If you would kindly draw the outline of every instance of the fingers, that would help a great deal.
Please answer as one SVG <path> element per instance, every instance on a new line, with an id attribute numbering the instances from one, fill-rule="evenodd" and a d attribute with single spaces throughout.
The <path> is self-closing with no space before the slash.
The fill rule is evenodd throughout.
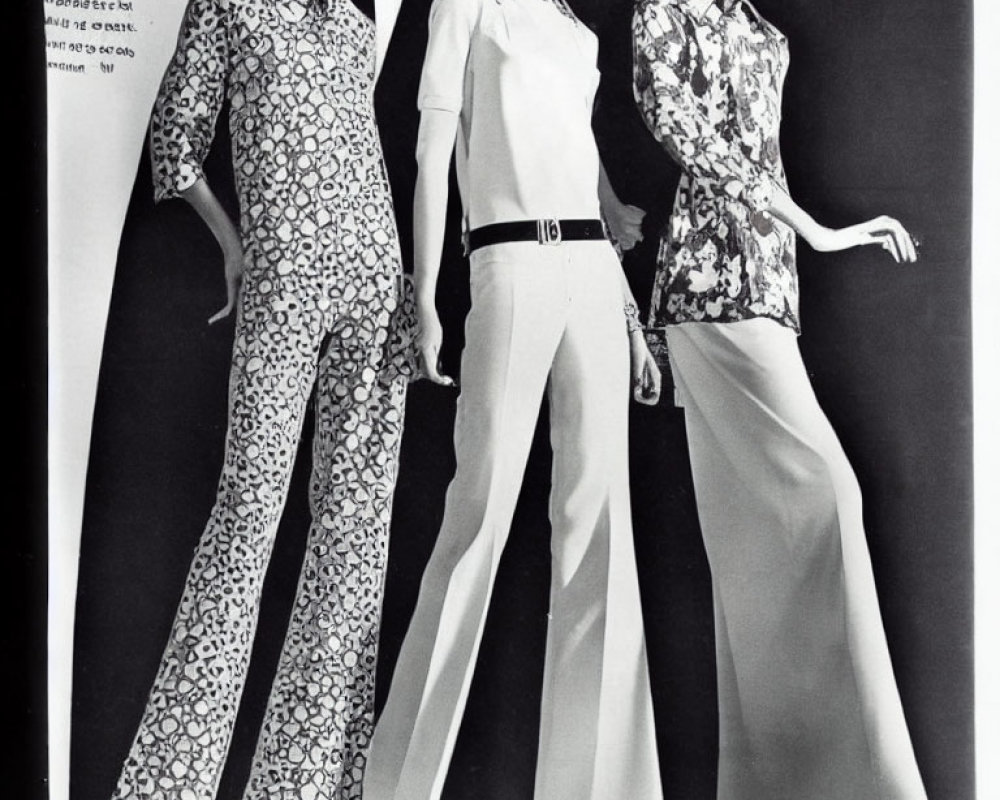
<path id="1" fill-rule="evenodd" d="M 430 367 L 425 362 L 424 367 L 424 373 L 429 380 L 434 383 L 443 386 L 452 388 L 456 387 L 455 381 L 449 376 L 440 373 L 438 366 Z"/>
<path id="2" fill-rule="evenodd" d="M 619 246 L 624 250 L 630 250 L 639 242 L 643 240 L 643 236 L 641 228 L 630 226 L 621 231 L 617 238 Z"/>
<path id="3" fill-rule="evenodd" d="M 642 223 L 646 214 L 644 210 L 633 205 L 627 204 L 623 206 L 623 212 L 624 221 L 628 224 L 637 226 L 641 226 Z"/>
<path id="4" fill-rule="evenodd" d="M 905 261 L 912 263 L 917 260 L 917 244 L 912 235 L 901 226 L 901 234 L 900 242 Z"/>
<path id="5" fill-rule="evenodd" d="M 432 346 L 430 347 L 421 347 L 420 352 L 421 366 L 423 374 L 432 382 L 439 385 L 453 387 L 456 385 L 454 380 L 450 377 L 440 372 L 440 364 L 438 356 L 438 348 Z"/>
<path id="6" fill-rule="evenodd" d="M 646 366 L 645 373 L 647 385 L 646 395 L 648 396 L 650 405 L 654 405 L 658 403 L 661 395 L 661 372 L 651 357 Z"/>
<path id="7" fill-rule="evenodd" d="M 227 288 L 227 303 L 215 314 L 207 322 L 211 325 L 229 316 L 235 306 L 236 300 L 240 293 L 242 283 L 240 274 L 228 274 L 226 282 Z"/>
<path id="8" fill-rule="evenodd" d="M 652 361 L 650 368 L 651 379 L 656 396 L 659 397 L 662 387 L 662 376 L 659 367 Z"/>
<path id="9" fill-rule="evenodd" d="M 874 234 L 872 239 L 879 244 L 881 248 L 889 253 L 898 264 L 901 258 L 899 247 L 893 236 L 888 233 Z"/>
<path id="10" fill-rule="evenodd" d="M 880 217 L 885 229 L 882 234 L 890 239 L 888 249 L 897 263 L 904 261 L 913 261 L 917 256 L 910 236 L 899 222 L 891 217 Z"/>
<path id="11" fill-rule="evenodd" d="M 235 298 L 230 297 L 225 306 L 209 318 L 208 324 L 211 325 L 229 316 L 232 311 L 235 304 Z"/>
<path id="12" fill-rule="evenodd" d="M 642 225 L 645 215 L 645 211 L 635 206 L 627 205 L 622 205 L 618 210 L 610 226 L 619 246 L 624 250 L 631 250 L 638 242 L 643 241 Z"/>
<path id="13" fill-rule="evenodd" d="M 637 238 L 633 235 L 626 234 L 618 237 L 618 244 L 622 250 L 627 251 L 635 247 L 638 240 L 641 240 L 641 236 Z"/>
<path id="14" fill-rule="evenodd" d="M 442 333 L 440 324 L 435 311 L 431 308 L 423 307 L 418 302 L 416 311 L 418 332 L 416 340 L 422 375 L 432 382 L 440 385 L 452 387 L 456 386 L 455 381 L 450 377 L 441 373 L 439 354 L 442 342 Z"/>
<path id="15" fill-rule="evenodd" d="M 633 396 L 636 401 L 645 405 L 657 405 L 660 399 L 661 387 L 661 378 L 660 371 L 651 357 L 647 357 L 644 361 L 640 374 L 634 381 Z"/>
<path id="16" fill-rule="evenodd" d="M 636 401 L 641 404 L 651 406 L 656 406 L 659 402 L 659 391 L 640 387 L 636 387 L 633 392 L 633 396 Z"/>
<path id="17" fill-rule="evenodd" d="M 898 220 L 888 216 L 881 216 L 867 223 L 872 239 L 893 256 L 897 263 L 903 262 L 911 263 L 917 260 L 917 248 L 913 238 Z"/>

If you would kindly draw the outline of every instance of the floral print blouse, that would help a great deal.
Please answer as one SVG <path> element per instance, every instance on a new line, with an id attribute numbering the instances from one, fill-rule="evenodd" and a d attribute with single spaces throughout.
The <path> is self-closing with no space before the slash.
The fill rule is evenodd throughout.
<path id="1" fill-rule="evenodd" d="M 695 0 L 638 0 L 633 17 L 634 95 L 648 128 L 683 169 L 671 217 L 661 241 L 650 318 L 652 327 L 695 321 L 728 322 L 765 316 L 799 332 L 794 231 L 767 213 L 775 186 L 787 187 L 779 151 L 781 92 L 788 61 L 787 39 L 743 0 Z"/>

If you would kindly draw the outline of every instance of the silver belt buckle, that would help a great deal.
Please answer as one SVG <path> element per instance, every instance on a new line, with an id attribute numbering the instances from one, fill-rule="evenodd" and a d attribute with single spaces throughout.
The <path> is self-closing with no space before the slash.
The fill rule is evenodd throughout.
<path id="1" fill-rule="evenodd" d="M 558 219 L 541 219 L 537 220 L 537 239 L 539 244 L 546 245 L 557 245 L 561 243 L 562 237 L 561 227 Z"/>

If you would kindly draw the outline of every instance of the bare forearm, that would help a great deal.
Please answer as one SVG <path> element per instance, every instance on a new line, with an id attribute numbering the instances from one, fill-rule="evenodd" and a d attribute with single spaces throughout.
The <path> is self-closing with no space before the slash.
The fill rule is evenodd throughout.
<path id="1" fill-rule="evenodd" d="M 181 197 L 190 204 L 210 229 L 225 254 L 229 254 L 239 251 L 241 247 L 240 235 L 235 225 L 205 180 L 200 179 L 181 193 Z"/>
<path id="2" fill-rule="evenodd" d="M 414 285 L 417 302 L 433 305 L 440 266 L 445 227 L 445 215 L 446 203 L 439 200 L 442 195 L 447 196 L 447 175 L 443 178 L 432 169 L 420 167 L 416 183 L 414 199 Z"/>
<path id="3" fill-rule="evenodd" d="M 440 265 L 446 221 L 449 167 L 457 129 L 457 116 L 451 113 L 431 110 L 422 113 L 417 145 L 417 175 L 414 197 L 414 280 L 417 303 L 433 308 Z"/>
<path id="4" fill-rule="evenodd" d="M 606 209 L 619 202 L 618 198 L 614 191 L 603 164 L 602 159 L 599 163 L 598 198 L 602 209 Z"/>
<path id="5" fill-rule="evenodd" d="M 181 197 L 191 205 L 213 233 L 223 253 L 226 284 L 226 304 L 208 320 L 210 324 L 226 317 L 231 313 L 235 306 L 243 271 L 243 256 L 241 239 L 238 230 L 204 179 L 200 177 L 194 184 L 180 193 Z"/>
<path id="6" fill-rule="evenodd" d="M 881 246 L 898 262 L 914 262 L 917 257 L 915 242 L 910 234 L 896 219 L 884 215 L 845 228 L 833 229 L 820 224 L 792 200 L 787 192 L 776 186 L 768 211 L 775 217 L 788 225 L 814 249 L 822 252 L 839 251 L 858 246 L 875 244 Z"/>
<path id="7" fill-rule="evenodd" d="M 642 337 L 642 330 L 638 307 L 623 269 L 619 268 L 619 278 L 621 287 L 623 308 L 626 322 L 626 328 L 630 337 L 637 336 Z"/>
<path id="8" fill-rule="evenodd" d="M 631 221 L 622 219 L 621 214 L 626 210 L 616 194 L 604 167 L 603 160 L 599 161 L 598 199 L 609 227 L 626 228 L 630 223 L 634 228 L 633 239 L 629 246 L 636 240 L 641 239 L 641 224 L 644 213 L 638 209 L 632 209 L 635 213 Z M 636 304 L 623 268 L 619 268 L 619 275 L 623 305 L 630 334 L 642 331 L 639 325 L 638 308 Z M 612 232 L 621 237 L 623 230 Z"/>
<path id="9" fill-rule="evenodd" d="M 825 228 L 820 224 L 796 203 L 786 191 L 776 184 L 768 211 L 775 217 L 789 226 L 807 242 L 813 242 Z"/>
<path id="10" fill-rule="evenodd" d="M 642 226 L 645 213 L 642 209 L 623 203 L 615 192 L 602 162 L 599 161 L 598 198 L 602 216 L 611 237 L 622 252 L 629 250 L 643 239 Z"/>
<path id="11" fill-rule="evenodd" d="M 422 372 L 429 380 L 440 385 L 453 386 L 454 382 L 449 376 L 442 374 L 439 357 L 443 339 L 443 330 L 436 310 L 435 297 L 443 244 L 448 193 L 448 177 L 452 153 L 456 139 L 458 115 L 452 112 L 426 108 L 421 114 L 416 153 L 418 170 L 414 198 L 414 278 L 417 322 L 419 331 L 418 340 Z"/>

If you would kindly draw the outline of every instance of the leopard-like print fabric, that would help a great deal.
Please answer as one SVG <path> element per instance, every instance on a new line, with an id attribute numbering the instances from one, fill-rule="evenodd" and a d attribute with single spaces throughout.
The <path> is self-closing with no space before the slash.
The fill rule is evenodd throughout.
<path id="1" fill-rule="evenodd" d="M 349 0 L 308 5 L 291 0 L 191 0 L 173 59 L 168 69 L 152 116 L 151 141 L 157 199 L 173 196 L 198 180 L 222 99 L 228 94 L 245 261 L 230 383 L 230 416 L 225 458 L 216 503 L 198 548 L 150 698 L 114 796 L 120 800 L 212 800 L 216 794 L 250 657 L 263 580 L 285 498 L 307 403 L 315 389 L 316 422 L 310 495 L 313 521 L 297 596 L 245 797 L 254 800 L 341 800 L 358 797 L 372 725 L 375 663 L 390 516 L 407 379 L 413 376 L 412 319 L 407 312 L 393 211 L 371 104 L 374 69 L 374 26 Z"/>

